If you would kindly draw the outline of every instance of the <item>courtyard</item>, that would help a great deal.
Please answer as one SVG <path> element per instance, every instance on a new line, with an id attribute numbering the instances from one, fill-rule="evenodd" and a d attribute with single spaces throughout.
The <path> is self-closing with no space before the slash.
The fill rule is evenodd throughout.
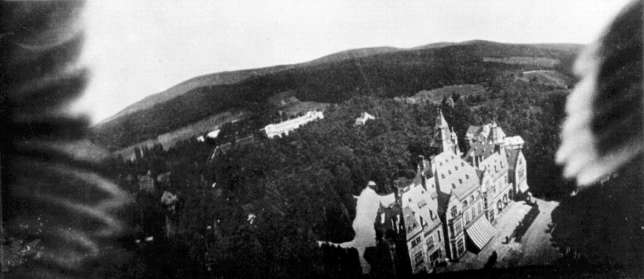
<path id="1" fill-rule="evenodd" d="M 558 203 L 553 201 L 546 201 L 539 199 L 534 199 L 539 208 L 539 213 L 519 240 L 513 237 L 506 243 L 506 237 L 510 237 L 515 229 L 523 218 L 530 210 L 532 207 L 525 202 L 515 202 L 509 205 L 501 217 L 497 219 L 497 223 L 493 225 L 497 229 L 497 233 L 483 249 L 477 254 L 469 251 L 457 262 L 449 262 L 446 267 L 440 268 L 437 272 L 455 271 L 475 269 L 481 269 L 485 267 L 493 253 L 497 252 L 497 260 L 491 267 L 498 268 L 504 268 L 516 266 L 533 265 L 543 265 L 551 263 L 560 257 L 558 250 L 552 245 L 548 226 L 551 222 L 551 213 L 553 209 L 557 207 Z"/>

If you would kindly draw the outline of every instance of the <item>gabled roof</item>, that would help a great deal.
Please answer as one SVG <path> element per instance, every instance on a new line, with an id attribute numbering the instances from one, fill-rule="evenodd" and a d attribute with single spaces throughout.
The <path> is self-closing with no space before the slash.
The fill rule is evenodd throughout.
<path id="1" fill-rule="evenodd" d="M 362 112 L 360 116 L 355 119 L 354 125 L 364 125 L 368 120 L 372 120 L 376 118 L 375 117 L 367 112 Z"/>
<path id="2" fill-rule="evenodd" d="M 476 126 L 472 125 L 468 127 L 468 129 L 466 133 L 466 137 L 478 141 L 489 141 L 500 142 L 506 138 L 505 133 L 501 127 L 496 124 L 496 122 L 492 122 L 481 126 Z"/>
<path id="3" fill-rule="evenodd" d="M 491 143 L 475 141 L 471 145 L 469 149 L 465 155 L 465 160 L 471 162 L 472 158 L 473 158 L 475 157 L 473 156 L 486 158 L 493 154 L 494 152 L 495 147 L 493 143 Z"/>
<path id="4" fill-rule="evenodd" d="M 479 187 L 479 178 L 475 168 L 455 154 L 449 151 L 447 152 L 443 152 L 436 156 L 432 160 L 432 165 L 435 169 L 436 180 L 438 181 L 440 191 L 446 194 L 452 194 L 460 199 L 462 198 Z"/>
<path id="5" fill-rule="evenodd" d="M 479 163 L 479 168 L 486 170 L 487 174 L 485 175 L 490 175 L 495 178 L 508 172 L 508 164 L 507 160 L 506 155 L 499 152 L 494 152 L 494 153 Z"/>
<path id="6" fill-rule="evenodd" d="M 415 223 L 420 226 L 420 217 L 424 220 L 426 226 L 433 227 L 440 223 L 438 208 L 438 199 L 436 193 L 436 188 L 433 181 L 430 180 L 426 181 L 426 187 L 423 188 L 421 175 L 417 175 L 406 188 L 404 187 L 401 193 L 401 202 L 403 209 L 403 213 L 405 220 L 405 224 L 408 228 L 411 224 Z M 434 218 L 430 215 L 430 209 L 432 213 Z"/>

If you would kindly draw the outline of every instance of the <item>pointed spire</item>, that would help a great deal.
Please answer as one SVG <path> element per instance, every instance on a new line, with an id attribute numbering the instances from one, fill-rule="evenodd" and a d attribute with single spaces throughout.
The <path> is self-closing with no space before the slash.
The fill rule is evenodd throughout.
<path id="1" fill-rule="evenodd" d="M 446 120 L 445 119 L 441 109 L 439 107 L 439 114 L 437 118 L 436 124 L 434 124 L 438 127 L 443 128 L 448 128 L 449 126 Z"/>

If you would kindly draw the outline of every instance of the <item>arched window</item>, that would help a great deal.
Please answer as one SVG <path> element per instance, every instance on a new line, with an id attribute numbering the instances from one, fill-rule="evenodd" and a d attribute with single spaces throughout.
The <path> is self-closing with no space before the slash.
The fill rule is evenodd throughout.
<path id="1" fill-rule="evenodd" d="M 454 205 L 451 209 L 451 213 L 452 217 L 456 217 L 458 213 L 457 207 L 455 206 Z"/>

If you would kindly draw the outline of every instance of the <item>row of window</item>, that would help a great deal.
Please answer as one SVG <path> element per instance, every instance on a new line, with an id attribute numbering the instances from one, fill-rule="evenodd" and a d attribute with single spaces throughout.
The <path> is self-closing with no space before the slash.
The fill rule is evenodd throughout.
<path id="1" fill-rule="evenodd" d="M 465 174 L 465 180 L 470 179 L 470 178 L 469 174 Z M 441 179 L 445 179 L 446 177 L 444 173 L 441 173 Z M 458 180 L 461 185 L 463 182 L 462 178 L 459 178 Z M 448 170 L 448 174 L 450 175 L 452 174 L 451 171 Z"/>
<path id="2" fill-rule="evenodd" d="M 480 214 L 483 210 L 482 202 L 478 202 L 476 206 L 472 206 L 467 212 L 466 210 L 465 216 L 466 224 L 473 220 L 474 218 Z"/>
<path id="3" fill-rule="evenodd" d="M 413 239 L 412 238 L 411 247 L 413 248 L 417 246 L 417 245 L 421 243 L 421 237 L 419 236 L 417 237 Z"/>

